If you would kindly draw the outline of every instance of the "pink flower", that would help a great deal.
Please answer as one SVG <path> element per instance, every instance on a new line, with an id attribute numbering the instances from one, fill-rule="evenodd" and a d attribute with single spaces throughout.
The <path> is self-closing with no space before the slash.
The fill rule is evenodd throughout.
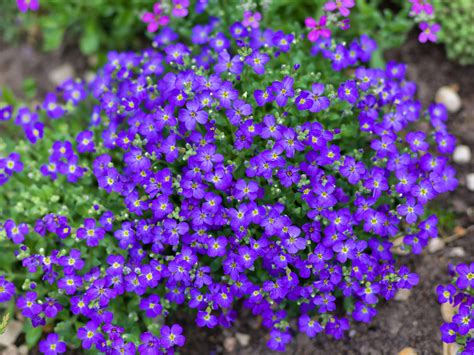
<path id="1" fill-rule="evenodd" d="M 187 16 L 188 12 L 189 0 L 173 0 L 174 7 L 172 11 L 173 16 L 178 17 L 183 17 Z"/>
<path id="2" fill-rule="evenodd" d="M 21 12 L 27 12 L 28 10 L 37 11 L 39 8 L 39 0 L 17 0 L 17 4 L 18 8 Z"/>
<path id="3" fill-rule="evenodd" d="M 342 15 L 346 17 L 350 14 L 350 12 L 349 8 L 353 7 L 354 5 L 354 0 L 337 0 L 335 1 L 331 1 L 326 3 L 324 7 L 325 11 L 333 11 L 337 9 L 338 9 L 341 14 Z"/>
<path id="4" fill-rule="evenodd" d="M 305 23 L 306 27 L 311 28 L 313 29 L 308 33 L 308 38 L 311 42 L 315 42 L 320 36 L 322 37 L 329 38 L 331 35 L 331 31 L 330 29 L 326 27 L 326 16 L 322 16 L 319 21 L 319 24 L 315 19 L 311 18 L 306 18 Z"/>
<path id="5" fill-rule="evenodd" d="M 153 9 L 153 13 L 149 12 L 145 12 L 142 17 L 142 21 L 146 23 L 148 23 L 147 30 L 150 32 L 156 32 L 160 26 L 164 26 L 168 24 L 169 22 L 169 17 L 165 15 L 162 14 L 161 4 L 157 2 L 157 3 L 154 4 Z"/>
<path id="6" fill-rule="evenodd" d="M 249 27 L 249 26 L 255 29 L 259 27 L 259 22 L 261 19 L 261 14 L 258 12 L 257 11 L 254 15 L 251 11 L 245 11 L 244 14 L 244 18 L 242 22 L 242 23 L 245 27 Z"/>
<path id="7" fill-rule="evenodd" d="M 425 0 L 409 0 L 410 3 L 412 3 L 411 12 L 414 14 L 419 14 L 423 12 L 429 15 L 433 14 L 433 6 Z"/>
<path id="8" fill-rule="evenodd" d="M 440 29 L 440 25 L 436 23 L 431 25 L 426 22 L 422 22 L 419 26 L 422 31 L 419 35 L 418 40 L 422 43 L 426 43 L 427 41 L 436 42 L 437 38 L 436 34 Z"/>

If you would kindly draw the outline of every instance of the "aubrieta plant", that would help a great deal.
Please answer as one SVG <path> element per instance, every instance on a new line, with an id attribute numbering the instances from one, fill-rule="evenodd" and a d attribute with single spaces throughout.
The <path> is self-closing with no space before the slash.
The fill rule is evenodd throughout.
<path id="1" fill-rule="evenodd" d="M 445 322 L 441 327 L 442 340 L 446 343 L 453 343 L 455 342 L 461 346 L 459 353 L 463 355 L 468 355 L 474 353 L 474 263 L 469 264 L 459 264 L 452 270 L 453 278 L 451 284 L 445 285 L 439 285 L 437 288 L 438 300 L 440 304 L 448 303 L 457 308 L 456 314 L 453 317 L 451 322 Z"/>
<path id="2" fill-rule="evenodd" d="M 153 41 L 153 47 L 139 52 L 110 53 L 106 64 L 91 83 L 68 80 L 36 107 L 2 107 L 0 113 L 7 134 L 0 140 L 0 205 L 2 209 L 2 246 L 7 264 L 0 280 L 0 300 L 26 317 L 31 340 L 42 336 L 41 328 L 55 329 L 41 339 L 39 350 L 49 354 L 63 353 L 66 345 L 112 354 L 168 354 L 185 343 L 186 330 L 174 321 L 176 313 L 189 310 L 199 327 L 230 327 L 238 316 L 239 306 L 247 307 L 269 332 L 268 348 L 283 351 L 298 330 L 313 338 L 321 331 L 340 339 L 350 327 L 350 319 L 368 323 L 376 314 L 376 303 L 393 298 L 397 291 L 415 286 L 419 278 L 404 265 L 395 266 L 394 241 L 402 239 L 404 248 L 417 255 L 437 233 L 437 216 L 426 213 L 427 202 L 457 186 L 454 169 L 447 164 L 456 142 L 446 129 L 447 110 L 438 103 L 424 110 L 415 98 L 416 85 L 406 80 L 404 64 L 390 62 L 384 70 L 364 67 L 377 43 L 365 35 L 346 45 L 325 37 L 320 58 L 304 36 L 258 26 L 259 18 L 248 13 L 229 27 L 214 17 L 194 27 L 190 38 L 169 27 L 162 27 Z M 431 127 L 428 134 L 417 129 L 420 120 Z M 21 127 L 26 139 L 12 139 Z"/>

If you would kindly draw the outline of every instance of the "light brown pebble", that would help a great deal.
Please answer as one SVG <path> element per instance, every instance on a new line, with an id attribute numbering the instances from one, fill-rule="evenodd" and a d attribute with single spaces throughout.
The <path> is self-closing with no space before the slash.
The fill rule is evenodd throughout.
<path id="1" fill-rule="evenodd" d="M 401 301 L 403 302 L 408 300 L 411 294 L 411 290 L 407 289 L 399 289 L 396 293 L 394 299 L 397 301 Z"/>
<path id="2" fill-rule="evenodd" d="M 415 349 L 411 347 L 407 347 L 403 349 L 399 352 L 399 354 L 397 355 L 417 355 L 417 353 Z"/>
<path id="3" fill-rule="evenodd" d="M 232 337 L 226 337 L 224 340 L 224 345 L 223 343 L 224 349 L 228 352 L 234 352 L 236 348 L 237 342 L 236 338 Z"/>
<path id="4" fill-rule="evenodd" d="M 450 303 L 445 303 L 441 305 L 441 311 L 442 317 L 445 322 L 451 322 L 453 317 L 457 312 L 457 307 L 452 307 L 454 306 Z"/>
<path id="5" fill-rule="evenodd" d="M 435 253 L 445 248 L 445 243 L 442 239 L 438 237 L 439 238 L 434 238 L 429 240 L 428 245 L 428 249 L 429 253 Z"/>

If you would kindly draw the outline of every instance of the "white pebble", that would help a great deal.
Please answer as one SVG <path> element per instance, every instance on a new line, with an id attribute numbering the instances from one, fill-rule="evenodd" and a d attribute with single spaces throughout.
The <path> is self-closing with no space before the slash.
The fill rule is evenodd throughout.
<path id="1" fill-rule="evenodd" d="M 432 240 L 431 238 L 428 244 L 428 251 L 431 253 L 435 253 L 440 250 L 441 250 L 445 247 L 445 243 L 442 239 L 438 238 L 433 238 Z"/>
<path id="2" fill-rule="evenodd" d="M 455 148 L 455 150 L 453 154 L 453 159 L 456 163 L 461 164 L 466 164 L 470 162 L 471 160 L 471 150 L 469 146 L 464 145 L 460 145 Z"/>
<path id="3" fill-rule="evenodd" d="M 466 185 L 469 191 L 474 191 L 474 173 L 470 173 L 466 175 Z"/>
<path id="4" fill-rule="evenodd" d="M 462 103 L 460 98 L 457 92 L 450 87 L 449 86 L 446 86 L 439 88 L 436 94 L 436 102 L 444 104 L 449 112 L 454 113 L 460 110 Z"/>

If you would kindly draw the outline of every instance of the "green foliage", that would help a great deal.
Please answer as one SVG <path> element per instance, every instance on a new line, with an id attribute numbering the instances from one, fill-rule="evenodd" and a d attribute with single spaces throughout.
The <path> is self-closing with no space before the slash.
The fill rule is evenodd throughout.
<path id="1" fill-rule="evenodd" d="M 110 50 L 138 49 L 144 39 L 145 27 L 140 18 L 141 13 L 152 6 L 153 1 L 133 0 L 75 0 L 71 1 L 49 0 L 41 0 L 39 12 L 19 13 L 14 1 L 7 1 L 8 5 L 1 4 L 2 21 L 0 21 L 0 31 L 5 41 L 22 41 L 24 36 L 33 37 L 40 36 L 42 49 L 46 51 L 53 51 L 68 41 L 73 44 L 78 43 L 82 53 L 86 55 L 105 53 Z"/>
<path id="2" fill-rule="evenodd" d="M 437 17 L 442 27 L 440 34 L 441 42 L 445 44 L 448 57 L 459 62 L 462 65 L 474 64 L 474 1 L 470 0 L 436 0 L 434 3 L 437 13 Z"/>

